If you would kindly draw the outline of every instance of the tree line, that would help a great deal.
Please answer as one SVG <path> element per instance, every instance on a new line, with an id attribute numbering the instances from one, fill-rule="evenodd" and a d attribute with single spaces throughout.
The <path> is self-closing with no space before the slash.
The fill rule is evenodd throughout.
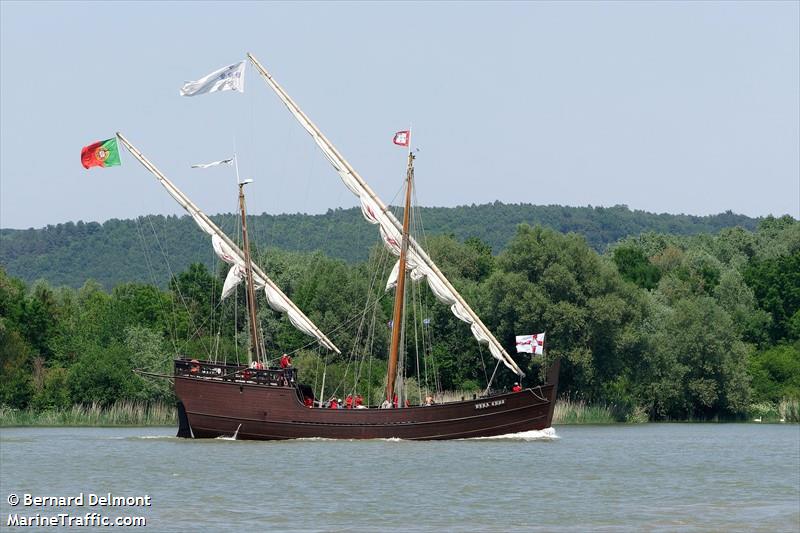
<path id="1" fill-rule="evenodd" d="M 0 229 L 0 262 L 9 274 L 31 283 L 38 279 L 46 279 L 56 286 L 67 285 L 78 289 L 90 277 L 109 290 L 119 284 L 132 281 L 158 284 L 164 288 L 172 273 L 183 271 L 192 263 L 200 262 L 212 269 L 214 259 L 208 248 L 205 238 L 188 216 L 150 216 L 132 220 L 113 219 L 103 223 L 79 221 L 26 230 Z M 496 251 L 505 249 L 518 224 L 542 225 L 564 233 L 574 232 L 583 235 L 591 247 L 601 253 L 610 245 L 627 236 L 650 232 L 686 235 L 717 232 L 724 228 L 738 226 L 751 230 L 755 229 L 758 220 L 729 212 L 707 216 L 656 214 L 629 209 L 625 206 L 596 207 L 541 206 L 495 203 L 447 208 L 440 207 L 418 208 L 428 234 L 451 234 L 460 240 L 476 236 Z M 252 216 L 248 224 L 251 232 L 265 246 L 300 252 L 321 251 L 328 256 L 355 263 L 367 260 L 370 247 L 375 241 L 375 229 L 364 223 L 359 208 L 330 210 L 322 215 L 293 214 Z M 225 214 L 211 217 L 226 233 L 237 234 L 237 215 Z M 142 243 L 159 242 L 150 257 L 144 253 Z"/>
<path id="2" fill-rule="evenodd" d="M 618 240 L 600 254 L 584 236 L 521 223 L 498 254 L 481 237 L 431 236 L 426 244 L 431 256 L 505 346 L 513 348 L 515 335 L 547 332 L 548 358 L 562 358 L 561 394 L 616 405 L 621 414 L 643 409 L 651 419 L 734 419 L 746 416 L 754 405 L 800 398 L 800 223 L 789 217 L 766 217 L 752 230 L 736 227 L 690 236 L 651 232 Z M 28 283 L 0 270 L 0 403 L 15 408 L 52 409 L 79 403 L 109 404 L 117 400 L 170 401 L 172 392 L 166 380 L 155 380 L 132 373 L 134 367 L 168 375 L 174 355 L 243 361 L 249 337 L 240 297 L 218 300 L 226 269 L 211 270 L 203 263 L 192 263 L 173 276 L 166 287 L 130 280 L 107 290 L 96 281 L 86 281 L 80 288 L 54 287 L 43 281 Z M 388 349 L 390 298 L 382 298 L 371 309 L 372 330 L 339 327 L 364 312 L 364 298 L 380 296 L 389 265 L 377 263 L 382 250 L 374 246 L 368 259 L 353 263 L 318 252 L 303 252 L 266 248 L 255 251 L 259 263 L 315 323 L 343 350 L 341 356 L 319 352 L 281 316 L 261 302 L 259 320 L 270 356 L 299 348 L 295 358 L 303 382 L 318 382 L 325 362 L 329 383 L 369 395 L 381 387 Z M 474 341 L 467 326 L 452 315 L 446 306 L 437 305 L 424 285 L 417 289 L 426 306 L 422 319 L 432 331 L 427 348 L 442 388 L 475 390 L 484 387 L 496 361 Z M 544 361 L 525 354 L 514 355 L 533 385 L 542 374 Z M 508 388 L 516 376 L 500 370 L 493 387 Z M 406 366 L 407 377 L 419 384 L 425 378 L 411 360 Z M 354 360 L 368 352 L 371 364 L 354 369 Z M 406 334 L 408 353 L 413 353 L 414 334 Z"/>

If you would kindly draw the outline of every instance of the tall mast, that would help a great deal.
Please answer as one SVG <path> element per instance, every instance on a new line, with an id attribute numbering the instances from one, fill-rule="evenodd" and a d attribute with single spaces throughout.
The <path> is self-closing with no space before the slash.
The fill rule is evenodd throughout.
<path id="1" fill-rule="evenodd" d="M 151 162 L 118 131 L 117 137 L 131 154 L 156 178 L 167 191 L 189 214 L 200 228 L 209 235 L 216 236 L 229 248 L 230 252 L 244 261 L 244 254 L 232 240 L 179 189 Z M 337 346 L 312 322 L 308 318 L 257 265 L 251 263 L 252 270 L 256 276 L 266 284 L 268 302 L 273 309 L 287 314 L 293 326 L 310 336 L 315 337 L 322 346 L 337 353 L 341 353 Z"/>
<path id="2" fill-rule="evenodd" d="M 259 339 L 257 317 L 255 293 L 252 265 L 246 220 L 246 212 L 245 199 L 243 188 L 245 185 L 252 182 L 252 180 L 245 180 L 239 184 L 239 200 L 242 223 L 242 228 L 247 290 L 247 303 L 250 327 L 251 344 L 251 348 L 248 352 L 250 362 L 254 361 L 263 361 L 262 352 L 263 348 Z"/>
<path id="3" fill-rule="evenodd" d="M 250 52 L 247 56 L 263 78 L 302 126 L 312 137 L 349 189 L 361 199 L 362 209 L 367 209 L 369 203 L 374 203 L 381 217 L 385 216 L 386 221 L 379 221 L 382 232 L 390 226 L 398 232 L 401 224 L 388 208 L 358 173 L 345 159 L 257 59 Z M 414 239 L 409 238 L 409 250 L 420 259 L 431 273 L 426 275 L 430 287 L 441 286 L 434 290 L 439 300 L 447 304 L 458 318 L 470 324 L 473 336 L 481 343 L 488 343 L 492 356 L 503 361 L 506 366 L 520 376 L 526 375 L 444 275 L 428 255 Z"/>
<path id="4" fill-rule="evenodd" d="M 387 374 L 387 399 L 391 402 L 393 398 L 396 376 L 400 341 L 403 324 L 402 320 L 405 289 L 406 267 L 406 258 L 409 240 L 409 227 L 411 195 L 414 171 L 413 164 L 414 156 L 409 150 L 408 159 L 405 205 L 403 222 L 401 250 L 399 259 L 392 328 L 392 335 Z"/>

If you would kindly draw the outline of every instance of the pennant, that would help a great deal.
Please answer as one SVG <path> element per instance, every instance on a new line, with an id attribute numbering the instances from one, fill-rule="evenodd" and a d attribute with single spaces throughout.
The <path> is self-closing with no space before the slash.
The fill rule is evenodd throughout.
<path id="1" fill-rule="evenodd" d="M 223 164 L 230 164 L 233 160 L 233 158 L 229 158 L 231 159 L 226 159 L 203 164 L 195 164 L 191 165 L 191 168 L 208 168 L 213 166 L 217 166 Z"/>
<path id="2" fill-rule="evenodd" d="M 233 90 L 244 93 L 244 77 L 246 62 L 241 60 L 241 62 L 221 68 L 196 81 L 187 81 L 180 90 L 180 96 L 192 96 L 222 91 L 228 91 Z"/>
<path id="3" fill-rule="evenodd" d="M 112 138 L 107 140 L 97 142 L 89 145 L 82 148 L 81 153 L 81 162 L 85 169 L 95 166 L 105 167 L 121 165 L 118 147 L 116 138 Z"/>
<path id="4" fill-rule="evenodd" d="M 410 138 L 410 133 L 410 130 L 400 131 L 394 134 L 393 143 L 400 146 L 409 146 Z"/>
<path id="5" fill-rule="evenodd" d="M 539 355 L 543 354 L 544 350 L 545 333 L 539 333 L 541 334 L 516 336 L 516 349 L 517 353 L 530 353 L 535 355 Z"/>

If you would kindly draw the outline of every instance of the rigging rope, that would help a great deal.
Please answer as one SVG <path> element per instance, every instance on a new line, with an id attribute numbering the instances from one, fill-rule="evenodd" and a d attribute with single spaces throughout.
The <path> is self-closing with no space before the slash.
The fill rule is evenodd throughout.
<path id="1" fill-rule="evenodd" d="M 137 231 L 149 273 L 152 281 L 155 286 L 160 285 L 157 281 L 155 273 L 149 253 L 149 249 L 146 245 L 146 240 L 139 221 L 142 217 L 140 216 L 135 218 Z M 178 353 L 177 339 L 174 331 L 171 331 L 170 339 L 173 345 L 173 348 L 176 354 Z M 159 305 L 166 316 L 168 314 L 162 300 L 159 297 Z"/>
<path id="2" fill-rule="evenodd" d="M 435 363 L 435 357 L 433 351 L 433 329 L 429 324 L 427 328 L 423 322 L 423 359 L 425 364 L 426 380 L 426 388 L 428 383 L 427 368 L 430 363 L 434 380 L 434 388 L 440 394 L 442 390 L 439 373 Z M 413 190 L 414 198 L 414 207 L 415 211 L 414 222 L 415 237 L 418 243 L 425 249 L 430 249 L 422 215 L 422 210 L 417 199 L 417 188 Z M 430 289 L 424 291 L 425 296 L 422 311 L 424 316 L 423 320 L 430 317 L 431 312 L 430 307 L 427 303 Z M 426 340 L 428 349 L 425 350 Z"/>
<path id="3" fill-rule="evenodd" d="M 480 344 L 478 344 L 480 357 L 481 357 L 481 361 L 483 369 L 484 374 L 484 378 L 488 386 L 489 379 L 486 370 L 484 355 L 483 351 Z"/>
<path id="4" fill-rule="evenodd" d="M 423 400 L 420 378 L 419 346 L 418 327 L 418 317 L 415 316 L 413 321 L 414 325 L 414 338 L 415 344 L 416 366 L 416 377 L 419 399 Z M 414 291 L 414 283 L 412 283 L 412 308 L 417 309 L 416 303 L 418 303 L 417 296 L 418 291 Z"/>

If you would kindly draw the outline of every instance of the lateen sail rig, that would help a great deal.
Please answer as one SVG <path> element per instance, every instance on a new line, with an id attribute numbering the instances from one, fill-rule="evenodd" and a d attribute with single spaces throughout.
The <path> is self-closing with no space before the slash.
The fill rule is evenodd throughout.
<path id="1" fill-rule="evenodd" d="M 207 216 L 154 165 L 118 131 L 117 137 L 134 157 L 157 178 L 171 196 L 189 213 L 200 228 L 211 237 L 214 251 L 222 260 L 232 265 L 223 286 L 223 298 L 229 295 L 235 287 L 243 278 L 246 270 L 244 254 L 230 238 Z M 252 266 L 255 287 L 264 289 L 270 307 L 279 312 L 286 314 L 295 328 L 314 338 L 325 348 L 341 353 L 338 348 L 280 289 L 254 262 Z"/>
<path id="2" fill-rule="evenodd" d="M 402 238 L 402 225 L 364 180 L 320 131 L 251 53 L 247 53 L 248 57 L 267 83 L 276 93 L 296 119 L 311 136 L 340 176 L 346 187 L 359 198 L 363 215 L 368 222 L 379 225 L 380 231 L 385 244 L 392 253 L 399 256 Z M 525 376 L 523 372 L 477 315 L 450 283 L 415 239 L 409 237 L 407 260 L 407 266 L 413 280 L 427 279 L 429 286 L 437 299 L 448 305 L 455 316 L 470 325 L 471 331 L 478 342 L 488 344 L 491 354 L 520 376 Z M 386 287 L 391 287 L 396 279 L 398 265 L 395 269 Z"/>

